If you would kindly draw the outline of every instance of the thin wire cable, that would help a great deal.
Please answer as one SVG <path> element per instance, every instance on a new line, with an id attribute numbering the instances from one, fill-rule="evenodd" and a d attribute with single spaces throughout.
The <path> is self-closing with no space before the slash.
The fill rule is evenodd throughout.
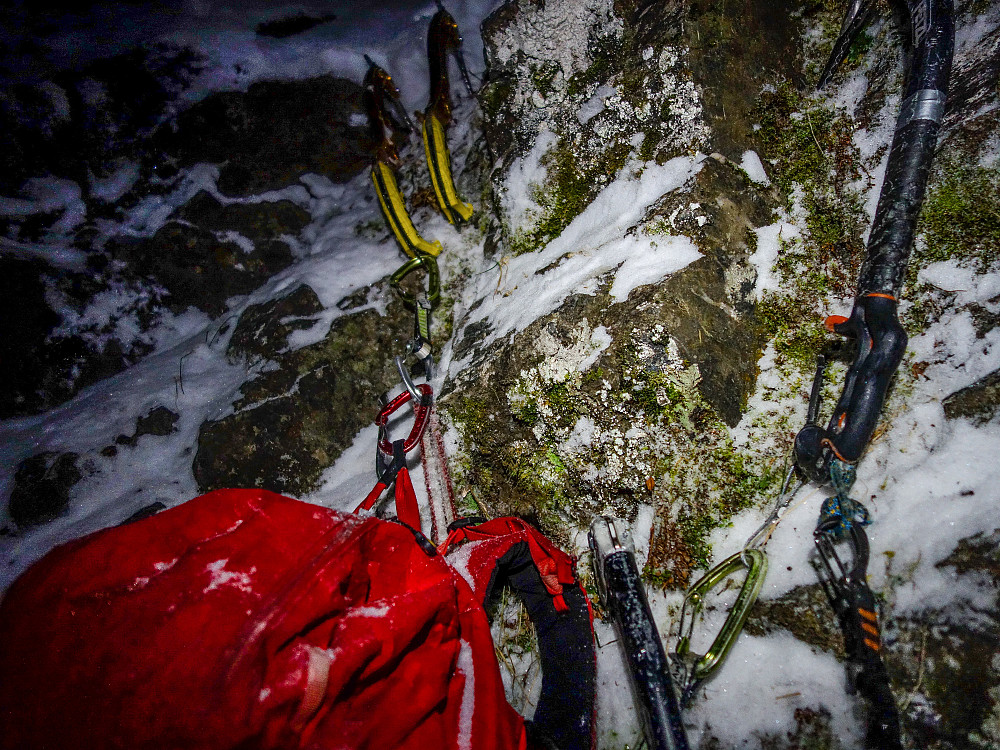
<path id="1" fill-rule="evenodd" d="M 743 547 L 743 553 L 750 549 L 761 548 L 766 544 L 774 530 L 780 522 L 783 512 L 791 503 L 795 496 L 807 482 L 802 479 L 790 493 L 788 488 L 795 470 L 794 464 L 789 467 L 773 510 L 761 526 L 748 538 Z"/>

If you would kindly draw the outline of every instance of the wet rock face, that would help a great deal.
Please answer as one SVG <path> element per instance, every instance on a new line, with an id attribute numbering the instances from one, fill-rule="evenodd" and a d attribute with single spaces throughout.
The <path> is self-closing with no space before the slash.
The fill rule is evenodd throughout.
<path id="1" fill-rule="evenodd" d="M 0 99 L 0 194 L 14 195 L 28 178 L 48 174 L 75 180 L 88 194 L 92 181 L 111 175 L 125 159 L 145 162 L 151 157 L 145 140 L 160 120 L 175 90 L 191 80 L 199 68 L 199 62 L 191 50 L 154 45 L 88 64 L 83 70 L 62 71 L 37 84 L 21 83 L 7 86 Z"/>
<path id="2" fill-rule="evenodd" d="M 945 415 L 950 419 L 967 418 L 977 423 L 982 424 L 994 418 L 1000 409 L 1000 371 L 995 371 L 975 383 L 948 396 L 943 403 Z"/>
<path id="3" fill-rule="evenodd" d="M 120 371 L 146 354 L 152 347 L 141 337 L 122 342 L 110 335 L 118 319 L 83 327 L 82 335 L 69 335 L 60 329 L 63 317 L 81 314 L 88 299 L 108 288 L 100 279 L 86 273 L 55 271 L 42 262 L 6 256 L 0 259 L 0 361 L 4 362 L 6 387 L 0 390 L 0 419 L 38 413 L 62 403 L 84 387 Z M 138 315 L 140 331 L 151 318 L 143 312 L 150 298 L 138 290 L 127 290 L 123 296 L 127 312 Z M 58 314 L 52 305 L 52 298 L 65 300 L 65 306 Z"/>
<path id="4" fill-rule="evenodd" d="M 227 356 L 233 360 L 243 359 L 251 364 L 287 351 L 287 338 L 293 331 L 307 329 L 314 324 L 314 316 L 322 311 L 322 304 L 314 291 L 308 285 L 301 285 L 285 297 L 276 300 L 273 304 L 252 306 L 241 315 L 227 349 Z"/>
<path id="5" fill-rule="evenodd" d="M 209 193 L 200 191 L 177 211 L 175 217 L 178 221 L 190 223 L 212 232 L 235 232 L 256 243 L 274 240 L 284 235 L 297 236 L 311 220 L 310 213 L 289 200 L 248 203 L 222 203 Z"/>
<path id="6" fill-rule="evenodd" d="M 968 591 L 967 612 L 933 610 L 893 621 L 887 636 L 889 648 L 887 660 L 897 695 L 906 695 L 904 724 L 918 747 L 939 748 L 992 747 L 1000 743 L 1000 660 L 998 648 L 1000 635 L 1000 528 L 990 533 L 981 533 L 961 540 L 949 556 L 936 564 L 937 569 L 953 573 L 956 587 Z"/>
<path id="7" fill-rule="evenodd" d="M 663 283 L 666 291 L 675 301 L 665 307 L 659 320 L 677 340 L 686 358 L 698 364 L 702 378 L 700 388 L 702 396 L 732 428 L 742 415 L 746 400 L 753 391 L 757 375 L 756 364 L 762 342 L 754 317 L 755 305 L 753 296 L 757 274 L 748 257 L 757 247 L 754 229 L 771 223 L 778 203 L 775 192 L 752 183 L 743 171 L 721 156 L 713 155 L 705 163 L 690 191 L 681 191 L 662 197 L 646 218 L 656 227 L 687 235 L 695 241 L 704 256 Z"/>
<path id="8" fill-rule="evenodd" d="M 108 243 L 108 251 L 113 259 L 123 262 L 137 274 L 149 278 L 168 292 L 164 300 L 173 311 L 181 312 L 191 305 L 216 317 L 225 310 L 225 302 L 231 296 L 248 293 L 292 262 L 292 251 L 286 239 L 296 237 L 310 220 L 309 213 L 289 201 L 265 202 L 246 204 L 224 204 L 202 191 L 178 210 L 173 218 L 150 238 L 137 240 L 115 239 Z"/>
<path id="9" fill-rule="evenodd" d="M 17 467 L 9 508 L 10 516 L 19 527 L 25 528 L 54 520 L 68 508 L 70 489 L 83 477 L 77 465 L 78 454 L 72 453 L 59 453 L 45 452 L 26 459 Z"/>
<path id="10" fill-rule="evenodd" d="M 757 600 L 745 625 L 746 632 L 756 636 L 761 636 L 782 630 L 790 632 L 800 640 L 810 645 L 834 653 L 840 660 L 845 657 L 843 637 L 820 583 L 797 587 L 778 598 L 769 600 Z"/>
<path id="11" fill-rule="evenodd" d="M 302 33 L 322 24 L 336 19 L 336 14 L 328 14 L 320 16 L 313 16 L 300 12 L 293 15 L 286 16 L 257 24 L 256 33 L 260 36 L 276 38 L 284 38 Z"/>
<path id="12" fill-rule="evenodd" d="M 202 493 L 218 488 L 247 486 L 260 487 L 297 496 L 313 490 L 323 470 L 330 466 L 364 426 L 370 424 L 378 410 L 378 396 L 396 384 L 399 378 L 392 357 L 412 325 L 412 316 L 393 298 L 384 316 L 374 309 L 363 309 L 336 319 L 322 342 L 288 352 L 287 335 L 314 322 L 309 319 L 321 308 L 314 292 L 304 285 L 283 299 L 246 309 L 237 325 L 230 348 L 230 356 L 272 360 L 274 364 L 244 386 L 233 415 L 202 425 L 194 465 L 195 478 Z M 379 292 L 391 294 L 383 283 Z"/>
<path id="13" fill-rule="evenodd" d="M 150 238 L 114 238 L 90 253 L 86 271 L 55 269 L 40 261 L 0 257 L 0 352 L 8 366 L 9 387 L 0 392 L 0 418 L 37 413 L 69 399 L 81 389 L 135 363 L 150 351 L 153 343 L 147 332 L 159 319 L 164 307 L 180 313 L 193 306 L 214 317 L 222 314 L 230 297 L 250 292 L 293 261 L 291 245 L 311 219 L 309 213 L 290 201 L 247 203 L 223 203 L 202 191 L 180 208 L 162 228 Z M 100 314 L 89 314 L 91 306 L 102 308 Z"/>
<path id="14" fill-rule="evenodd" d="M 177 117 L 176 124 L 161 129 L 157 142 L 181 167 L 203 162 L 222 164 L 218 186 L 223 193 L 233 196 L 248 196 L 296 184 L 300 176 L 309 173 L 320 174 L 338 182 L 350 179 L 370 163 L 372 145 L 366 119 L 360 119 L 358 125 L 352 125 L 352 116 L 359 118 L 364 115 L 361 86 L 348 80 L 325 76 L 304 81 L 255 83 L 245 94 L 233 92 L 212 95 Z"/>
<path id="15" fill-rule="evenodd" d="M 4 303 L 10 307 L 0 318 L 0 335 L 12 385 L 0 394 L 0 418 L 37 413 L 69 399 L 82 388 L 118 372 L 141 359 L 153 346 L 148 332 L 164 307 L 179 313 L 192 306 L 216 317 L 224 312 L 229 296 L 247 294 L 293 261 L 291 245 L 312 217 L 290 201 L 237 204 L 221 203 L 207 193 L 199 193 L 152 237 L 103 239 L 92 224 L 81 224 L 75 231 L 74 246 L 88 253 L 85 271 L 47 267 L 42 261 L 0 258 Z M 159 61 L 166 67 L 154 71 L 161 87 L 155 90 L 130 76 L 115 78 L 107 60 L 91 81 L 107 100 L 105 129 L 90 121 L 89 109 L 77 110 L 76 99 L 58 87 L 47 89 L 54 125 L 37 131 L 7 130 L 7 139 L 42 139 L 31 152 L 56 157 L 68 148 L 80 152 L 49 167 L 45 160 L 11 163 L 4 179 L 16 181 L 39 170 L 76 180 L 81 190 L 80 208 L 89 219 L 127 207 L 152 190 L 168 190 L 171 172 L 201 160 L 223 162 L 221 189 L 244 195 L 295 184 L 304 172 L 317 172 L 336 180 L 351 178 L 369 161 L 367 128 L 350 126 L 351 116 L 360 113 L 360 88 L 349 82 L 327 77 L 311 81 L 259 84 L 247 92 L 210 98 L 160 129 L 160 137 L 144 140 L 163 106 L 170 75 L 183 77 L 192 71 L 192 60 L 180 56 Z M 137 182 L 116 208 L 89 194 L 91 175 L 104 178 L 133 156 L 139 164 Z M 66 233 L 67 210 L 3 224 L 6 235 L 27 241 Z M 69 95 L 69 120 L 61 125 L 56 99 Z M 20 140 L 5 152 L 10 159 L 25 150 Z M 142 58 L 146 76 L 153 59 Z M 158 175 L 149 171 L 156 164 L 163 166 Z"/>
<path id="16" fill-rule="evenodd" d="M 137 420 L 135 432 L 131 436 L 119 435 L 114 442 L 118 445 L 134 447 L 142 436 L 148 435 L 159 436 L 166 436 L 176 431 L 175 425 L 179 418 L 178 414 L 163 406 L 153 408 L 148 414 L 141 417 Z"/>
<path id="17" fill-rule="evenodd" d="M 150 277 L 167 289 L 166 303 L 176 312 L 182 312 L 189 307 L 197 307 L 215 318 L 226 310 L 225 302 L 230 296 L 252 292 L 266 279 L 292 262 L 289 247 L 283 243 L 272 243 L 248 253 L 236 242 L 220 242 L 215 233 L 187 224 L 171 222 L 162 227 L 151 239 L 132 242 L 117 240 L 110 245 L 112 256 L 137 268 L 145 268 Z"/>
<path id="18" fill-rule="evenodd" d="M 765 84 L 786 80 L 801 88 L 806 88 L 816 81 L 805 81 L 802 71 L 801 41 L 803 16 L 803 4 L 797 0 L 745 0 L 733 3 L 719 3 L 695 0 L 684 15 L 683 38 L 689 50 L 687 59 L 691 72 L 701 94 L 704 117 L 711 129 L 710 148 L 736 160 L 743 152 L 754 147 L 754 125 L 759 119 L 754 110 L 754 103 Z M 649 25 L 651 13 L 645 16 Z"/>

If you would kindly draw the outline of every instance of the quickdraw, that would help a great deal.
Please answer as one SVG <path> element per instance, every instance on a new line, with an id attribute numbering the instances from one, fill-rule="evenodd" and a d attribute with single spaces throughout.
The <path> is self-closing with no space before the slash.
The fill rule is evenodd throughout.
<path id="1" fill-rule="evenodd" d="M 394 360 L 405 390 L 391 400 L 384 396 L 385 403 L 374 421 L 379 430 L 376 446 L 376 485 L 355 511 L 371 510 L 384 492 L 394 481 L 397 517 L 416 531 L 421 531 L 421 522 L 415 494 L 406 465 L 406 454 L 421 443 L 427 427 L 433 406 L 433 387 L 427 383 L 418 384 L 414 382 L 407 365 L 408 360 L 416 360 L 423 364 L 425 378 L 429 380 L 433 373 L 433 352 L 430 342 L 430 313 L 433 305 L 440 297 L 440 280 L 438 267 L 434 256 L 422 255 L 410 259 L 390 277 L 390 284 L 404 304 L 415 311 L 415 334 L 406 345 L 405 356 L 396 356 Z M 414 422 L 406 439 L 390 441 L 387 434 L 387 427 L 391 416 L 408 403 L 412 403 Z M 420 267 L 426 271 L 427 290 L 414 295 L 408 294 L 402 287 L 403 280 Z M 444 472 L 446 486 L 450 485 L 445 464 L 438 470 Z M 432 522 L 437 517 L 432 508 Z"/>
<path id="2" fill-rule="evenodd" d="M 734 554 L 715 567 L 688 590 L 683 603 L 679 628 L 679 638 L 675 651 L 670 655 L 682 707 L 688 705 L 700 685 L 715 673 L 726 657 L 738 638 L 762 587 L 768 566 L 766 555 L 760 549 L 745 549 Z M 730 609 L 727 618 L 710 646 L 703 656 L 690 652 L 691 638 L 695 623 L 710 591 L 737 573 L 746 570 L 746 577 L 736 601 Z"/>
<path id="3" fill-rule="evenodd" d="M 415 494 L 406 464 L 406 455 L 421 442 L 427 427 L 433 404 L 433 389 L 428 383 L 416 384 L 406 364 L 410 359 L 422 363 L 425 378 L 429 380 L 433 374 L 433 352 L 430 342 L 430 315 L 433 305 L 440 297 L 440 274 L 434 255 L 415 255 L 390 276 L 390 285 L 401 301 L 415 313 L 415 334 L 407 343 L 404 356 L 396 356 L 394 360 L 405 390 L 391 400 L 384 396 L 385 404 L 374 421 L 379 430 L 376 446 L 376 485 L 355 511 L 371 510 L 388 487 L 394 482 L 397 517 L 416 531 L 421 531 L 421 522 Z M 390 441 L 387 435 L 389 418 L 407 403 L 413 403 L 414 421 L 409 434 L 405 439 Z M 411 296 L 403 287 L 404 280 L 418 269 L 426 271 L 427 289 Z M 441 470 L 447 472 L 446 466 Z"/>
<path id="4" fill-rule="evenodd" d="M 418 295 L 408 294 L 401 285 L 405 278 L 419 269 L 426 271 L 427 283 L 426 298 L 432 306 L 440 300 L 440 273 L 438 265 L 433 257 L 423 256 L 416 256 L 405 263 L 390 276 L 390 284 L 405 306 L 411 309 L 417 307 Z"/>
<path id="5" fill-rule="evenodd" d="M 871 748 L 887 749 L 901 748 L 899 716 L 881 653 L 881 641 L 875 597 L 866 582 L 869 553 L 868 539 L 863 527 L 869 521 L 864 507 L 846 496 L 854 477 L 852 470 L 841 475 L 844 483 L 837 486 L 837 496 L 827 500 L 814 534 L 814 540 L 822 565 L 820 581 L 838 619 L 844 638 L 848 674 L 852 685 L 868 702 L 866 745 Z M 844 564 L 836 549 L 837 543 L 843 543 L 850 549 L 852 561 L 850 567 Z M 857 509 L 865 512 L 857 516 Z"/>
<path id="6" fill-rule="evenodd" d="M 675 682 L 679 685 L 681 705 L 688 706 L 701 684 L 712 676 L 721 665 L 737 641 L 752 607 L 760 594 L 768 569 L 768 561 L 764 548 L 771 535 L 781 520 L 783 513 L 804 483 L 789 492 L 788 487 L 794 471 L 794 467 L 787 472 L 774 509 L 768 518 L 748 539 L 741 550 L 722 561 L 689 588 L 685 596 L 679 621 L 677 646 L 670 656 Z M 710 592 L 742 571 L 746 573 L 741 589 L 724 622 L 710 646 L 703 655 L 691 653 L 691 639 L 695 625 Z"/>
<path id="7" fill-rule="evenodd" d="M 406 464 L 406 454 L 418 444 L 425 429 L 433 398 L 433 390 L 430 385 L 422 384 L 414 387 L 420 397 L 416 399 L 410 391 L 405 390 L 381 409 L 375 420 L 379 433 L 376 448 L 376 471 L 378 478 L 376 484 L 367 496 L 355 509 L 355 513 L 371 510 L 388 487 L 394 483 L 397 518 L 416 531 L 421 531 L 421 521 L 415 493 Z M 388 419 L 404 405 L 413 402 L 414 422 L 407 438 L 389 441 L 387 431 Z"/>
<path id="8" fill-rule="evenodd" d="M 414 336 L 406 343 L 405 356 L 396 360 L 404 383 L 412 393 L 412 388 L 407 381 L 406 370 L 401 362 L 417 362 L 422 363 L 425 379 L 433 378 L 433 351 L 430 338 L 430 316 L 433 306 L 440 300 L 440 274 L 436 260 L 431 256 L 418 256 L 406 262 L 390 276 L 390 285 L 400 298 L 403 304 L 415 313 Z M 406 292 L 402 285 L 406 277 L 422 268 L 426 273 L 426 290 L 413 294 Z"/>
<path id="9" fill-rule="evenodd" d="M 447 66 L 447 54 L 453 55 L 469 94 L 474 96 L 473 87 L 461 51 L 462 40 L 455 21 L 438 0 L 438 12 L 432 17 L 428 38 L 428 54 L 430 70 L 430 102 L 423 115 L 422 132 L 426 157 L 436 198 L 440 209 L 450 224 L 457 224 L 470 219 L 474 211 L 473 206 L 460 198 L 454 185 L 446 136 L 446 129 L 452 120 L 452 106 L 450 96 L 450 84 Z"/>

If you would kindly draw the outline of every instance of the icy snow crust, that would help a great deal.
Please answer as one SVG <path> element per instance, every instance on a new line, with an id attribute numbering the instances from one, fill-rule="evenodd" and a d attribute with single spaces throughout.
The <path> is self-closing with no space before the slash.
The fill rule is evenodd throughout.
<path id="1" fill-rule="evenodd" d="M 378 219 L 366 173 L 342 186 L 312 175 L 300 186 L 258 197 L 262 200 L 290 199 L 309 209 L 314 217 L 294 264 L 247 297 L 230 300 L 229 313 L 215 322 L 196 312 L 166 318 L 153 333 L 155 352 L 129 370 L 86 389 L 68 403 L 43 415 L 0 423 L 0 493 L 11 495 L 14 466 L 40 451 L 75 451 L 83 455 L 88 475 L 73 489 L 69 512 L 48 525 L 0 539 L 0 591 L 52 546 L 117 523 L 157 499 L 170 507 L 198 493 L 190 461 L 201 423 L 227 414 L 238 389 L 254 371 L 227 361 L 225 320 L 306 281 L 327 308 L 311 330 L 295 334 L 298 347 L 320 339 L 340 313 L 334 304 L 345 295 L 381 279 L 399 266 L 399 253 L 389 237 L 367 240 L 353 232 L 356 224 Z M 896 570 L 913 569 L 912 579 L 894 588 L 898 611 L 942 608 L 978 595 L 957 585 L 953 569 L 936 567 L 962 537 L 996 526 L 995 496 L 1000 482 L 1000 425 L 944 419 L 942 398 L 1000 367 L 999 330 L 977 340 L 969 312 L 951 311 L 910 342 L 911 356 L 931 363 L 859 468 L 858 496 L 874 495 L 870 585 L 877 591 L 886 584 L 889 550 Z M 700 257 L 689 238 L 624 235 L 653 200 L 695 176 L 704 157 L 696 154 L 659 165 L 630 162 L 586 210 L 542 250 L 506 261 L 499 284 L 474 229 L 459 233 L 438 216 L 422 221 L 420 231 L 443 242 L 442 270 L 447 281 L 462 267 L 472 280 L 464 304 L 483 299 L 469 321 L 490 321 L 489 342 L 511 335 L 554 309 L 570 294 L 591 292 L 611 277 L 613 296 L 624 299 L 637 285 L 655 283 Z M 378 15 L 352 4 L 323 3 L 315 12 L 336 12 L 341 20 L 289 42 L 258 39 L 231 16 L 192 3 L 183 28 L 164 29 L 140 18 L 128 32 L 190 43 L 209 54 L 211 63 L 183 99 L 190 102 L 212 91 L 247 87 L 253 80 L 302 77 L 330 72 L 361 80 L 366 52 L 393 72 L 409 110 L 423 105 L 428 91 L 424 36 L 434 3 L 399 4 Z M 728 747 L 759 747 L 761 735 L 792 729 L 796 707 L 827 707 L 844 748 L 861 745 L 853 701 L 844 694 L 844 665 L 788 635 L 753 637 L 742 634 L 727 662 L 685 715 L 693 746 L 708 728 Z M 762 597 L 772 598 L 816 579 L 810 564 L 811 531 L 823 492 L 806 492 L 791 506 L 767 547 L 771 570 Z M 599 745 L 608 748 L 636 742 L 638 723 L 611 625 L 597 620 Z M 307 501 L 347 511 L 372 487 L 371 453 L 377 431 L 371 426 L 360 433 Z M 117 230 L 138 235 L 151 235 L 172 211 L 202 188 L 217 194 L 214 168 L 193 168 L 175 193 L 140 204 Z M 997 313 L 1000 274 L 980 275 L 949 261 L 922 270 L 921 280 L 959 295 L 957 306 L 973 300 Z M 733 436 L 747 443 L 761 438 L 751 424 L 764 413 L 791 412 L 793 424 L 805 420 L 805 400 L 774 404 L 767 389 L 780 386 L 772 349 L 762 355 L 757 391 Z M 82 219 L 79 187 L 67 181 L 41 180 L 33 183 L 28 201 L 3 200 L 6 213 L 33 213 L 64 205 L 67 231 Z M 532 210 L 531 188 L 545 177 L 538 161 L 547 146 L 545 133 L 507 181 L 506 212 L 518 222 Z M 175 434 L 142 438 L 133 449 L 105 459 L 96 452 L 133 428 L 137 418 L 160 404 L 180 413 Z M 778 287 L 772 270 L 780 242 L 799 232 L 792 218 L 758 230 L 756 294 Z M 465 55 L 475 75 L 483 73 L 478 25 L 500 2 L 449 2 L 466 39 Z M 716 561 L 732 553 L 764 519 L 769 508 L 746 511 L 713 536 Z M 889 139 L 898 99 L 890 95 L 872 130 L 857 137 L 866 156 Z M 4 242 L 0 251 L 40 255 L 67 268 L 82 265 L 80 253 L 68 246 L 41 247 Z M 650 590 L 651 607 L 666 640 L 680 597 Z M 478 136 L 468 125 L 474 105 L 463 100 L 450 135 L 457 152 Z M 125 303 L 131 290 L 120 288 L 87 313 L 89 320 L 64 317 L 67 332 Z M 654 508 L 643 507 L 632 527 L 641 567 L 646 555 Z M 863 69 L 832 95 L 839 105 L 854 108 L 866 86 Z M 132 177 L 127 165 L 101 187 L 102 195 L 113 201 Z M 591 348 L 579 352 L 580 367 L 609 343 L 600 326 L 590 333 Z M 458 662 L 468 681 L 462 710 L 473 710 L 471 660 L 464 649 Z M 435 386 L 462 369 L 446 345 Z M 580 112 L 581 122 L 600 113 L 612 91 L 601 90 Z M 766 169 L 750 151 L 742 162 L 752 180 L 766 182 Z M 581 418 L 569 440 L 582 447 L 593 440 L 593 426 Z M 959 32 L 959 49 L 969 48 L 986 32 L 978 27 Z M 419 465 L 412 478 L 425 518 L 428 506 Z M 237 583 L 220 563 L 209 586 Z M 265 3 L 250 3 L 253 22 L 273 17 Z M 572 552 L 585 556 L 586 533 L 579 530 Z M 868 194 L 868 213 L 873 213 L 882 171 Z M 445 434 L 446 449 L 456 451 L 457 436 Z M 708 614 L 708 628 L 721 624 L 717 612 Z M 575 58 L 562 61 L 567 72 L 580 64 Z M 559 272 L 534 275 L 553 262 Z M 585 4 L 591 14 L 600 3 Z"/>
<path id="2" fill-rule="evenodd" d="M 472 313 L 467 325 L 489 319 L 491 333 L 485 345 L 524 328 L 533 321 L 557 308 L 571 293 L 596 293 L 604 276 L 614 272 L 611 295 L 621 301 L 637 286 L 657 282 L 697 259 L 701 254 L 690 239 L 682 236 L 646 237 L 625 236 L 626 230 L 637 224 L 653 201 L 668 192 L 683 185 L 698 172 L 703 155 L 692 157 L 677 157 L 663 165 L 628 163 L 609 186 L 555 239 L 542 250 L 507 259 L 497 297 L 503 301 L 493 305 L 482 305 Z M 518 169 L 512 192 L 528 189 L 544 175 L 544 170 L 531 162 L 540 158 L 546 147 L 535 146 Z M 486 276 L 469 291 L 470 301 L 488 295 L 491 285 L 496 285 L 495 276 Z M 558 264 L 555 270 L 543 275 L 535 272 L 554 263 Z M 520 205 L 523 199 L 507 198 L 512 205 Z M 461 363 L 453 363 L 452 375 L 461 368 Z M 549 142 L 544 133 L 539 139 L 540 145 Z"/>

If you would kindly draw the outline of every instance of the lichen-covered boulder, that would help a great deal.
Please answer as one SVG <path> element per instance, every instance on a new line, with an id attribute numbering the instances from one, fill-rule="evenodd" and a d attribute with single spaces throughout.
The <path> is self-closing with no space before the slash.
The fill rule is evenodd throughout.
<path id="1" fill-rule="evenodd" d="M 772 223 L 781 199 L 773 187 L 752 181 L 737 161 L 715 153 L 693 159 L 692 175 L 680 188 L 665 184 L 620 230 L 619 244 L 647 238 L 653 243 L 685 237 L 701 255 L 655 284 L 639 285 L 622 299 L 611 291 L 617 270 L 580 279 L 586 289 L 509 337 L 493 335 L 491 320 L 477 317 L 475 301 L 458 321 L 451 381 L 446 384 L 440 408 L 456 429 L 462 452 L 462 478 L 499 511 L 534 515 L 549 534 L 566 534 L 566 520 L 583 529 L 598 511 L 633 519 L 643 505 L 656 510 L 647 574 L 655 580 L 681 587 L 708 558 L 707 535 L 738 511 L 762 500 L 776 481 L 776 468 L 734 449 L 728 430 L 739 422 L 754 386 L 764 337 L 756 314 L 756 229 Z M 700 91 L 689 71 L 681 9 L 671 4 L 639 10 L 596 0 L 588 3 L 505 3 L 483 26 L 491 83 L 481 92 L 486 136 L 500 166 L 493 173 L 495 253 L 502 269 L 506 257 L 540 253 L 580 215 L 612 180 L 625 178 L 624 164 L 659 164 L 708 146 L 714 135 L 703 112 Z M 583 237 L 563 255 L 533 271 L 559 285 L 570 256 L 607 253 Z M 610 225 L 626 208 L 602 203 Z M 757 92 L 743 86 L 748 111 Z"/>
<path id="2" fill-rule="evenodd" d="M 654 24 L 671 42 L 653 45 L 626 23 L 610 0 L 590 0 L 582 4 L 564 0 L 550 3 L 511 2 L 504 5 L 483 23 L 483 36 L 490 76 L 479 96 L 483 109 L 485 135 L 499 168 L 493 171 L 493 231 L 499 233 L 504 252 L 527 253 L 557 236 L 615 176 L 631 154 L 660 162 L 704 147 L 709 131 L 702 116 L 699 91 L 685 67 L 675 7 L 664 7 Z M 514 205 L 505 199 L 508 181 L 516 182 L 541 166 L 547 171 L 546 180 L 531 190 L 532 205 Z"/>

